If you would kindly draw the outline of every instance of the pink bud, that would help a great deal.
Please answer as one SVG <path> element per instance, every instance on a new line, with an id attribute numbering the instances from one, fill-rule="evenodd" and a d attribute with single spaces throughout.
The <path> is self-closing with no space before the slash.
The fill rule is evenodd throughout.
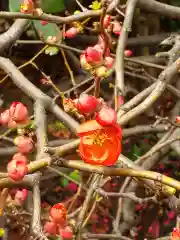
<path id="1" fill-rule="evenodd" d="M 127 57 L 131 57 L 133 54 L 134 53 L 130 50 L 125 50 L 124 52 L 124 56 Z"/>
<path id="2" fill-rule="evenodd" d="M 66 223 L 67 213 L 67 211 L 64 205 L 65 204 L 59 203 L 55 204 L 50 210 L 50 216 L 52 221 L 56 223 L 61 225 L 62 226 Z"/>
<path id="3" fill-rule="evenodd" d="M 15 201 L 19 204 L 22 204 L 26 199 L 28 194 L 28 190 L 27 189 L 23 189 L 21 190 L 17 190 L 16 194 L 15 195 L 15 199 L 14 197 Z"/>
<path id="4" fill-rule="evenodd" d="M 148 230 L 148 233 L 152 233 L 153 230 L 151 225 Z"/>
<path id="5" fill-rule="evenodd" d="M 28 168 L 26 164 L 23 161 L 19 160 L 13 160 L 9 162 L 7 166 L 7 170 L 9 178 L 11 178 L 11 180 L 16 181 L 21 181 L 27 173 L 28 172 Z"/>
<path id="6" fill-rule="evenodd" d="M 104 19 L 103 26 L 104 24 L 104 28 L 107 28 L 110 24 L 111 20 L 111 16 L 110 15 L 106 15 Z"/>
<path id="7" fill-rule="evenodd" d="M 28 162 L 28 160 L 26 156 L 21 153 L 16 153 L 15 155 L 14 153 L 12 160 L 19 160 L 25 163 L 26 165 Z"/>
<path id="8" fill-rule="evenodd" d="M 96 121 L 102 126 L 114 125 L 116 123 L 117 119 L 117 115 L 114 109 L 105 107 L 103 107 L 96 115 Z"/>
<path id="9" fill-rule="evenodd" d="M 119 36 L 121 31 L 122 26 L 121 25 L 118 21 L 115 20 L 113 23 L 113 33 Z"/>
<path id="10" fill-rule="evenodd" d="M 19 152 L 22 153 L 27 153 L 31 152 L 31 151 L 33 148 L 33 143 L 32 138 L 23 136 L 19 136 L 15 138 L 14 141 L 15 145 L 17 145 L 18 149 Z"/>
<path id="11" fill-rule="evenodd" d="M 1 113 L 0 117 L 0 121 L 2 125 L 7 125 L 10 118 L 9 110 L 6 110 L 2 113 Z"/>
<path id="12" fill-rule="evenodd" d="M 28 111 L 26 107 L 20 102 L 13 102 L 10 107 L 9 110 L 10 118 L 11 116 L 12 120 L 18 122 L 16 123 L 27 122 L 28 118 Z"/>
<path id="13" fill-rule="evenodd" d="M 67 226 L 63 228 L 59 228 L 59 233 L 61 236 L 63 240 L 66 239 L 72 239 L 73 236 L 71 228 L 68 226 Z"/>
<path id="14" fill-rule="evenodd" d="M 86 94 L 81 94 L 79 98 L 75 104 L 77 109 L 79 112 L 84 114 L 91 113 L 95 111 L 99 103 L 100 103 L 98 99 L 93 96 Z"/>
<path id="15" fill-rule="evenodd" d="M 88 71 L 92 69 L 92 66 L 88 63 L 87 63 L 86 59 L 85 54 L 82 54 L 80 57 L 80 59 L 81 67 Z"/>
<path id="16" fill-rule="evenodd" d="M 105 67 L 109 68 L 108 69 L 112 68 L 112 67 L 114 63 L 114 58 L 110 57 L 106 57 L 104 63 Z"/>
<path id="17" fill-rule="evenodd" d="M 41 25 L 43 25 L 44 26 L 48 24 L 48 22 L 43 20 L 40 21 Z"/>
<path id="18" fill-rule="evenodd" d="M 78 29 L 74 27 L 73 27 L 69 29 L 64 33 L 64 37 L 70 38 L 74 38 L 79 32 L 79 29 Z"/>
<path id="19" fill-rule="evenodd" d="M 68 184 L 67 189 L 73 192 L 76 192 L 78 187 L 77 186 L 75 183 L 72 182 Z"/>
<path id="20" fill-rule="evenodd" d="M 43 78 L 41 79 L 40 80 L 41 84 L 46 85 L 51 85 L 51 82 L 47 79 Z"/>
<path id="21" fill-rule="evenodd" d="M 8 128 L 14 129 L 12 128 L 17 128 L 17 123 L 10 118 L 9 119 L 8 124 Z"/>
<path id="22" fill-rule="evenodd" d="M 52 222 L 46 222 L 44 226 L 44 231 L 52 235 L 56 235 L 58 232 L 58 225 L 56 223 Z"/>
<path id="23" fill-rule="evenodd" d="M 175 218 L 175 212 L 174 211 L 170 211 L 168 214 L 168 218 L 171 220 Z"/>
<path id="24" fill-rule="evenodd" d="M 88 47 L 85 52 L 85 55 L 87 63 L 93 64 L 97 64 L 101 62 L 100 61 L 102 60 L 102 54 L 103 52 L 101 48 L 99 48 L 101 47 L 96 45 L 95 47 Z"/>

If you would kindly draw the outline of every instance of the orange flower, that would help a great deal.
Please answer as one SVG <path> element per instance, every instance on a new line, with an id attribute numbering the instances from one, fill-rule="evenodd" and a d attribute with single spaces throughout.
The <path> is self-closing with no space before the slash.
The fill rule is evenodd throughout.
<path id="1" fill-rule="evenodd" d="M 81 125 L 77 131 L 77 135 L 78 134 L 80 138 L 79 153 L 84 162 L 95 165 L 99 165 L 110 166 L 115 164 L 121 152 L 121 147 L 122 131 L 118 124 L 115 124 L 111 126 L 106 126 L 104 127 L 98 124 L 96 120 L 91 120 L 81 124 Z"/>
<path id="2" fill-rule="evenodd" d="M 35 7 L 34 8 L 34 4 L 33 0 L 24 0 L 20 6 L 20 10 L 22 13 L 29 14 L 33 12 Z"/>
<path id="3" fill-rule="evenodd" d="M 180 233 L 177 228 L 174 228 L 172 234 L 172 238 L 170 239 L 175 240 L 179 240 L 180 238 Z"/>
<path id="4" fill-rule="evenodd" d="M 64 204 L 60 203 L 58 203 L 54 205 L 50 210 L 50 214 L 52 221 L 56 223 L 57 224 L 63 225 L 66 222 L 67 212 L 65 207 Z"/>

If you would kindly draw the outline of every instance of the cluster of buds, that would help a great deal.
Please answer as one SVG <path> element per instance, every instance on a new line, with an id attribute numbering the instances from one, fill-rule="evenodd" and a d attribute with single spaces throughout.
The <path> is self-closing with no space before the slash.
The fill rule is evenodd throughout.
<path id="1" fill-rule="evenodd" d="M 20 153 L 16 153 L 18 154 L 15 154 L 10 162 L 8 163 L 7 168 L 8 176 L 12 181 L 17 182 L 23 180 L 24 176 L 28 173 L 28 168 L 27 166 L 28 160 L 26 156 Z"/>
<path id="2" fill-rule="evenodd" d="M 104 18 L 103 26 L 106 30 L 107 29 L 108 32 L 113 32 L 114 34 L 119 36 L 120 35 L 122 26 L 120 22 L 116 20 L 111 21 L 112 19 L 113 18 L 109 15 L 106 15 Z"/>
<path id="3" fill-rule="evenodd" d="M 89 71 L 96 76 L 101 78 L 102 77 L 106 77 L 108 73 L 108 70 L 111 69 L 114 63 L 114 57 L 113 59 L 110 55 L 110 50 L 109 48 L 105 49 L 104 39 L 101 37 L 99 39 L 99 42 L 95 45 L 91 47 L 88 47 L 85 51 L 80 57 L 80 61 L 82 68 L 87 69 L 85 70 Z"/>
<path id="4" fill-rule="evenodd" d="M 72 24 L 74 25 L 66 31 L 64 33 L 64 38 L 71 38 L 71 39 L 75 37 L 77 37 L 75 36 L 83 32 L 83 25 L 79 22 L 73 22 Z"/>
<path id="5" fill-rule="evenodd" d="M 61 203 L 56 203 L 50 210 L 50 221 L 46 222 L 44 226 L 44 231 L 50 234 L 51 235 L 60 235 L 62 239 L 70 238 L 71 240 L 72 236 L 72 229 L 68 226 L 67 221 L 67 212 L 65 206 Z"/>
<path id="6" fill-rule="evenodd" d="M 21 136 L 17 136 L 14 140 L 14 142 L 18 149 L 18 153 L 15 154 L 10 162 L 8 163 L 7 168 L 8 175 L 11 180 L 16 181 L 14 182 L 21 181 L 28 172 L 28 166 L 27 168 L 28 160 L 28 159 L 25 154 L 27 154 L 31 152 L 33 148 L 33 141 L 31 137 Z"/>
<path id="7" fill-rule="evenodd" d="M 117 115 L 114 109 L 108 107 L 102 100 L 103 99 L 98 99 L 95 97 L 91 95 L 86 94 L 82 94 L 79 98 L 74 100 L 75 107 L 76 107 L 78 111 L 82 114 L 89 114 L 96 113 L 95 118 L 98 123 L 102 126 L 114 125 L 116 123 L 117 119 Z"/>
<path id="8" fill-rule="evenodd" d="M 10 202 L 14 201 L 12 202 L 17 206 L 21 206 L 24 202 L 26 199 L 28 195 L 28 190 L 26 189 L 13 189 L 9 192 L 9 196 L 8 198 L 9 202 Z"/>
<path id="9" fill-rule="evenodd" d="M 28 166 L 27 168 L 28 160 L 25 154 L 27 154 L 32 151 L 33 147 L 33 141 L 31 137 L 21 136 L 17 136 L 14 140 L 14 144 L 16 145 L 18 149 L 18 153 L 17 153 L 13 156 L 11 161 L 8 163 L 7 168 L 8 175 L 10 179 L 16 182 L 17 181 L 21 181 L 27 173 L 28 171 Z M 20 125 L 21 126 L 28 123 L 29 119 L 28 111 L 26 107 L 20 102 L 13 102 L 10 107 L 10 108 L 1 113 L 0 118 L 0 122 L 3 126 L 7 126 L 10 128 L 15 128 L 19 126 Z"/>
<path id="10" fill-rule="evenodd" d="M 10 108 L 6 110 L 2 113 L 1 112 L 0 119 L 0 123 L 4 126 L 8 126 L 10 128 L 15 128 L 19 125 L 27 124 L 29 120 L 28 110 L 27 110 L 26 106 L 25 106 L 20 102 L 13 102 L 10 107 Z"/>

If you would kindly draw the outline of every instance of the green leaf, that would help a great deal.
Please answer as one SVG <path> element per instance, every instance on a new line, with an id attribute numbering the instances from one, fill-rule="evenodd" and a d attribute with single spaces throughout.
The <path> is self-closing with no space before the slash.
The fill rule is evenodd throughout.
<path id="1" fill-rule="evenodd" d="M 66 127 L 62 122 L 58 121 L 57 122 L 56 120 L 55 125 L 58 129 L 66 129 Z"/>
<path id="2" fill-rule="evenodd" d="M 48 23 L 45 25 L 41 24 L 41 21 L 37 20 L 33 20 L 33 23 L 36 30 L 40 38 L 43 38 L 46 42 L 48 39 L 48 37 L 55 37 L 60 40 L 61 32 L 58 26 L 54 23 Z M 49 46 L 46 50 L 46 54 L 53 55 L 57 54 L 59 52 L 59 48 L 51 46 Z"/>
<path id="3" fill-rule="evenodd" d="M 91 8 L 93 10 L 99 10 L 101 7 L 101 2 L 99 2 L 96 0 L 94 1 L 93 1 L 91 5 L 88 7 Z"/>
<path id="4" fill-rule="evenodd" d="M 141 152 L 140 147 L 139 149 L 135 143 L 132 148 L 132 150 L 130 154 L 131 155 L 130 157 L 134 162 L 140 155 L 141 157 Z"/>
<path id="5" fill-rule="evenodd" d="M 42 1 L 42 5 L 41 8 L 42 8 L 44 12 L 49 13 L 56 13 L 61 11 L 64 10 L 64 0 L 40 0 Z"/>
<path id="6" fill-rule="evenodd" d="M 81 182 L 81 178 L 80 174 L 78 170 L 75 170 L 69 174 L 69 178 L 70 177 L 76 181 L 79 182 Z"/>
<path id="7" fill-rule="evenodd" d="M 56 239 L 57 240 L 62 240 L 62 238 L 60 234 Z"/>
<path id="8" fill-rule="evenodd" d="M 46 47 L 45 54 L 49 54 L 51 56 L 55 55 L 59 52 L 59 48 L 55 46 L 49 46 L 47 49 Z"/>
<path id="9" fill-rule="evenodd" d="M 1 237 L 5 234 L 5 230 L 2 228 L 0 228 L 0 237 Z"/>
<path id="10" fill-rule="evenodd" d="M 43 12 L 48 13 L 56 13 L 61 11 L 64 10 L 64 0 L 41 0 L 41 5 L 42 3 L 41 7 L 43 11 Z M 12 12 L 19 12 L 20 10 L 20 6 L 22 2 L 21 0 L 9 0 L 9 11 Z"/>
<path id="11" fill-rule="evenodd" d="M 69 183 L 69 181 L 65 178 L 61 178 L 60 180 L 60 184 L 62 187 L 66 187 Z"/>
<path id="12" fill-rule="evenodd" d="M 20 11 L 20 7 L 21 1 L 19 0 L 9 0 L 9 11 L 12 12 L 19 12 Z"/>

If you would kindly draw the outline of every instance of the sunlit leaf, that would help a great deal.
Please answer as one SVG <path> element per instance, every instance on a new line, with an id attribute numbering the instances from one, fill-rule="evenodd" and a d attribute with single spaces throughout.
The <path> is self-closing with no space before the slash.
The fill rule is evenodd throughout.
<path id="1" fill-rule="evenodd" d="M 51 56 L 55 55 L 59 52 L 59 48 L 55 46 L 49 46 L 47 49 L 46 47 L 45 54 L 49 54 Z"/>
<path id="2" fill-rule="evenodd" d="M 99 10 L 101 7 L 101 2 L 100 2 L 96 0 L 92 2 L 92 4 L 88 7 L 91 8 L 93 10 Z"/>
<path id="3" fill-rule="evenodd" d="M 76 181 L 79 182 L 81 182 L 81 178 L 80 174 L 78 170 L 75 170 L 69 174 L 69 178 L 70 177 Z"/>

